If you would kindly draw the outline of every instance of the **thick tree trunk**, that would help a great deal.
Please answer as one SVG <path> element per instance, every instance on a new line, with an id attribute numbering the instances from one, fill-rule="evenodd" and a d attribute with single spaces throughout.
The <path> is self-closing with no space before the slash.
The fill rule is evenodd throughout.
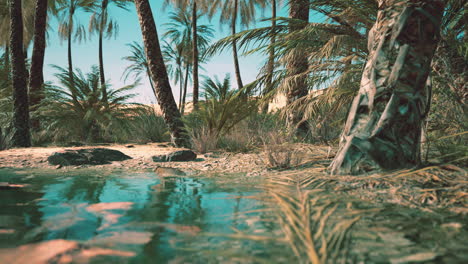
<path id="1" fill-rule="evenodd" d="M 102 101 L 107 104 L 108 99 L 106 83 L 105 78 L 104 68 L 103 53 L 103 39 L 104 29 L 106 22 L 107 12 L 108 0 L 104 0 L 102 1 L 101 12 L 100 24 L 99 33 L 99 64 L 100 80 L 102 92 Z"/>
<path id="2" fill-rule="evenodd" d="M 267 75 L 265 87 L 263 92 L 263 96 L 265 96 L 273 90 L 273 79 L 275 60 L 275 51 L 274 46 L 276 42 L 276 36 L 272 35 L 270 43 L 269 57 L 267 67 Z M 276 0 L 271 0 L 272 10 L 272 23 L 271 27 L 273 32 L 277 31 L 276 30 Z M 262 113 L 267 113 L 268 111 L 269 103 L 265 102 L 262 108 Z"/>
<path id="3" fill-rule="evenodd" d="M 157 34 L 157 30 L 149 2 L 146 0 L 135 0 L 135 4 L 142 32 L 146 55 L 150 72 L 155 88 L 156 94 L 165 122 L 168 126 L 174 144 L 179 147 L 189 147 L 189 139 L 181 119 L 181 116 L 173 96 L 168 77 L 167 72 L 163 59 Z"/>
<path id="4" fill-rule="evenodd" d="M 26 71 L 23 47 L 23 28 L 21 0 L 10 0 L 10 28 L 11 32 L 10 36 L 11 58 L 11 72 L 13 88 L 14 113 L 13 118 L 13 124 L 14 132 L 12 140 L 13 146 L 18 147 L 31 147 L 31 142 L 29 122 L 29 104 L 26 79 Z"/>
<path id="5" fill-rule="evenodd" d="M 306 73 L 308 69 L 308 60 L 307 56 L 301 48 L 296 48 L 291 55 L 290 59 L 287 63 L 287 95 L 286 93 L 287 101 L 287 105 L 289 105 L 301 97 L 307 96 L 308 92 L 307 77 Z M 303 21 L 305 23 L 290 25 L 289 30 L 291 32 L 304 29 L 309 21 L 309 0 L 290 0 L 290 18 Z M 299 113 L 291 113 L 287 118 L 287 122 L 291 131 L 296 131 L 301 135 L 305 135 L 308 130 L 306 123 L 302 120 L 303 116 Z"/>
<path id="6" fill-rule="evenodd" d="M 198 40 L 197 27 L 197 7 L 196 0 L 192 0 L 192 38 L 193 44 L 192 42 L 193 56 L 193 100 L 194 108 L 196 108 L 199 100 L 199 75 L 198 71 L 199 61 Z"/>
<path id="7" fill-rule="evenodd" d="M 369 58 L 363 73 L 360 90 L 352 105 L 343 133 L 340 149 L 331 166 L 331 173 L 338 174 L 353 174 L 379 169 L 388 170 L 414 166 L 420 163 L 420 140 L 423 121 L 427 113 L 430 94 L 426 88 L 426 84 L 430 69 L 431 61 L 438 43 L 440 26 L 444 8 L 444 0 L 380 0 L 377 21 L 370 33 L 368 43 L 369 51 Z"/>
<path id="8" fill-rule="evenodd" d="M 47 10 L 48 0 L 36 0 L 36 4 L 34 26 L 34 43 L 30 71 L 29 87 L 30 99 L 30 106 L 34 109 L 41 101 L 43 96 L 42 93 L 44 80 L 43 77 L 43 69 L 45 52 L 46 44 L 46 34 Z M 40 126 L 40 121 L 37 119 L 32 119 L 31 124 L 33 129 L 37 130 Z"/>
<path id="9" fill-rule="evenodd" d="M 239 89 L 243 88 L 243 84 L 241 76 L 240 68 L 239 63 L 237 49 L 237 41 L 235 40 L 234 39 L 232 44 L 233 50 L 233 56 L 235 71 L 236 78 L 238 89 Z M 236 33 L 237 16 L 238 12 L 238 0 L 234 0 L 234 4 L 233 15 L 231 25 L 232 35 L 235 35 Z"/>

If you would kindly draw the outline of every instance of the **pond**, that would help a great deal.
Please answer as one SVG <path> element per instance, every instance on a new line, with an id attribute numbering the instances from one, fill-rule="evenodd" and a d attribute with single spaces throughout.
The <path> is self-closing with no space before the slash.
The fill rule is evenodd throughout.
<path id="1" fill-rule="evenodd" d="M 257 263 L 275 259 L 275 262 L 284 262 L 293 257 L 283 244 L 275 242 L 275 237 L 279 236 L 267 204 L 261 197 L 261 190 L 245 185 L 219 184 L 213 180 L 200 177 L 193 178 L 159 177 L 154 173 L 103 172 L 91 171 L 62 174 L 35 173 L 31 172 L 0 170 L 0 182 L 20 184 L 19 188 L 2 188 L 0 194 L 0 263 L 39 263 L 48 261 L 54 263 L 201 263 Z"/>

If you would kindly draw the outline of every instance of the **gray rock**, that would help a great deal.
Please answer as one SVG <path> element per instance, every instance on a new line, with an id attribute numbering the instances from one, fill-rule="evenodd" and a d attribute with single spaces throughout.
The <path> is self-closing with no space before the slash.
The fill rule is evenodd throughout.
<path id="1" fill-rule="evenodd" d="M 66 166 L 75 165 L 96 165 L 109 164 L 113 161 L 121 161 L 130 159 L 132 158 L 119 151 L 110 149 L 102 148 L 95 148 L 91 149 L 65 150 L 60 152 L 56 152 L 47 158 L 49 164 L 54 165 Z"/>
<path id="2" fill-rule="evenodd" d="M 181 151 L 177 151 L 167 154 L 167 160 L 170 161 L 192 161 L 196 159 L 197 158 L 197 154 L 190 150 L 179 150 Z"/>
<path id="3" fill-rule="evenodd" d="M 181 150 L 173 152 L 172 152 L 165 155 L 156 155 L 152 157 L 153 161 L 156 162 L 166 162 L 185 161 L 192 161 L 196 159 L 197 157 L 196 153 L 190 150 Z"/>

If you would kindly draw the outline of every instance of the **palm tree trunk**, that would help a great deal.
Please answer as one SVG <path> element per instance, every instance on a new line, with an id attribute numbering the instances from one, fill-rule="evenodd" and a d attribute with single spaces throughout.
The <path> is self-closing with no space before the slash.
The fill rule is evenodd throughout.
<path id="1" fill-rule="evenodd" d="M 67 41 L 68 65 L 69 75 L 69 79 L 72 90 L 72 95 L 74 95 L 75 94 L 74 83 L 73 66 L 72 61 L 72 37 L 73 17 L 73 11 L 70 11 L 68 24 Z"/>
<path id="2" fill-rule="evenodd" d="M 99 32 L 99 64 L 100 80 L 102 92 L 102 101 L 107 104 L 108 99 L 106 83 L 105 78 L 104 68 L 103 53 L 103 34 L 104 28 L 106 21 L 107 12 L 108 0 L 104 0 L 102 1 L 101 12 L 101 16 Z"/>
<path id="3" fill-rule="evenodd" d="M 189 139 L 181 119 L 181 116 L 173 96 L 166 68 L 163 59 L 158 38 L 157 31 L 150 5 L 148 0 L 135 0 L 135 4 L 142 32 L 146 55 L 152 80 L 153 80 L 159 104 L 165 121 L 170 131 L 173 144 L 179 147 L 189 147 Z"/>
<path id="4" fill-rule="evenodd" d="M 5 47 L 5 69 L 7 73 L 7 78 L 8 78 L 12 77 L 10 75 L 10 49 L 8 43 Z"/>
<path id="5" fill-rule="evenodd" d="M 181 111 L 182 107 L 183 88 L 184 82 L 182 68 L 182 66 L 180 65 L 178 66 L 179 80 L 179 111 Z M 181 114 L 183 115 L 182 112 Z"/>
<path id="6" fill-rule="evenodd" d="M 234 39 L 232 44 L 233 50 L 233 55 L 235 71 L 236 78 L 238 89 L 239 89 L 243 88 L 243 84 L 241 76 L 240 68 L 239 63 L 237 51 L 237 41 L 235 40 Z M 235 35 L 236 33 L 237 16 L 238 12 L 238 0 L 234 0 L 234 4 L 233 15 L 231 25 L 232 35 Z"/>
<path id="7" fill-rule="evenodd" d="M 186 65 L 185 74 L 184 84 L 183 97 L 182 102 L 181 115 L 184 115 L 185 111 L 186 98 L 188 85 L 189 71 L 189 64 Z"/>
<path id="8" fill-rule="evenodd" d="M 308 94 L 307 77 L 306 73 L 308 69 L 308 60 L 306 55 L 300 47 L 296 47 L 293 52 L 292 60 L 288 61 L 286 66 L 288 78 L 287 83 L 287 104 L 289 105 L 298 99 L 307 95 Z M 309 0 L 290 0 L 290 18 L 303 21 L 304 23 L 296 25 L 290 25 L 289 30 L 291 32 L 304 29 L 309 21 Z M 289 114 L 287 122 L 290 130 L 295 131 L 303 136 L 307 133 L 308 129 L 306 123 L 305 123 L 301 114 L 296 112 Z"/>
<path id="9" fill-rule="evenodd" d="M 364 70 L 361 82 L 360 90 L 353 103 L 343 132 L 340 148 L 330 168 L 332 173 L 355 174 L 377 169 L 396 169 L 418 165 L 420 161 L 420 141 L 422 125 L 428 110 L 430 94 L 426 87 L 426 83 L 430 70 L 431 61 L 438 43 L 440 26 L 444 8 L 444 0 L 380 0 L 379 5 L 379 11 L 376 23 L 370 33 L 368 42 L 369 54 L 368 61 Z"/>
<path id="10" fill-rule="evenodd" d="M 199 75 L 198 71 L 199 61 L 198 40 L 197 27 L 197 7 L 196 0 L 192 0 L 192 37 L 193 45 L 192 43 L 193 55 L 193 100 L 194 108 L 196 108 L 199 100 Z"/>
<path id="11" fill-rule="evenodd" d="M 273 90 L 273 76 L 274 72 L 275 56 L 275 51 L 274 46 L 276 42 L 276 37 L 275 33 L 276 27 L 276 0 L 271 0 L 272 2 L 272 24 L 271 26 L 273 34 L 270 43 L 269 58 L 267 66 L 267 75 L 265 88 L 263 92 L 263 96 L 265 96 Z M 267 113 L 269 104 L 268 102 L 264 102 L 262 110 L 263 113 Z"/>
<path id="12" fill-rule="evenodd" d="M 27 87 L 26 78 L 26 71 L 23 44 L 22 0 L 10 0 L 10 28 L 11 32 L 10 36 L 11 58 L 12 67 L 11 71 L 13 90 L 14 111 L 13 120 L 13 124 L 14 132 L 12 140 L 13 146 L 18 147 L 31 147 L 31 141 L 29 123 L 29 108 Z"/>
<path id="13" fill-rule="evenodd" d="M 36 0 L 35 18 L 34 27 L 34 44 L 31 62 L 30 73 L 29 85 L 30 99 L 30 104 L 33 109 L 41 102 L 42 96 L 42 89 L 44 81 L 43 76 L 43 69 L 45 52 L 46 44 L 46 32 L 47 10 L 48 0 Z M 33 129 L 37 130 L 40 126 L 40 122 L 39 119 L 32 119 L 31 124 Z"/>

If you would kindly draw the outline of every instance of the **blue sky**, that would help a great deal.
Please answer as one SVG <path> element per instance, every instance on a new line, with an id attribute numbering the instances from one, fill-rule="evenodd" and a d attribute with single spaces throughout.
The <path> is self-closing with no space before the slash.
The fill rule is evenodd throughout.
<path id="1" fill-rule="evenodd" d="M 119 33 L 117 37 L 104 41 L 104 60 L 106 77 L 110 82 L 113 88 L 119 88 L 134 81 L 129 79 L 125 84 L 121 76 L 128 63 L 122 57 L 129 55 L 129 50 L 126 44 L 136 41 L 141 43 L 142 39 L 140 27 L 134 5 L 130 3 L 128 12 L 111 6 L 110 11 L 111 16 L 119 21 Z M 46 81 L 55 81 L 54 73 L 57 72 L 49 65 L 56 65 L 67 68 L 67 52 L 66 41 L 59 41 L 57 30 L 57 20 L 52 18 L 45 58 L 45 66 L 44 73 Z M 72 51 L 74 67 L 80 69 L 84 72 L 88 72 L 92 65 L 98 65 L 98 41 L 97 36 L 93 36 L 88 41 L 80 43 L 73 43 Z M 204 69 L 200 74 L 212 77 L 217 75 L 221 80 L 226 73 L 230 73 L 233 86 L 235 87 L 233 60 L 231 51 L 227 51 L 213 58 L 206 64 L 202 65 Z M 255 80 L 258 70 L 266 59 L 259 55 L 252 55 L 247 57 L 240 57 L 241 72 L 244 84 Z M 168 22 L 169 12 L 173 10 L 170 6 L 163 9 L 163 0 L 150 1 L 157 27 L 160 40 L 165 30 L 164 24 Z M 148 82 L 147 78 L 143 78 L 140 86 L 135 91 L 140 95 L 133 100 L 142 103 L 154 103 L 155 99 Z M 215 41 L 228 35 L 230 31 L 226 27 L 220 28 L 217 16 L 210 21 L 204 17 L 198 24 L 211 24 L 215 32 Z M 88 27 L 90 14 L 81 12 L 77 15 L 78 21 Z M 172 83 L 173 93 L 177 101 L 179 96 L 178 87 Z M 258 21 L 270 15 L 270 11 L 266 10 L 265 14 L 258 13 Z M 283 8 L 278 15 L 287 17 L 287 9 Z M 261 26 L 263 23 L 257 23 L 256 27 Z M 189 86 L 189 94 L 191 95 L 191 87 Z"/>

